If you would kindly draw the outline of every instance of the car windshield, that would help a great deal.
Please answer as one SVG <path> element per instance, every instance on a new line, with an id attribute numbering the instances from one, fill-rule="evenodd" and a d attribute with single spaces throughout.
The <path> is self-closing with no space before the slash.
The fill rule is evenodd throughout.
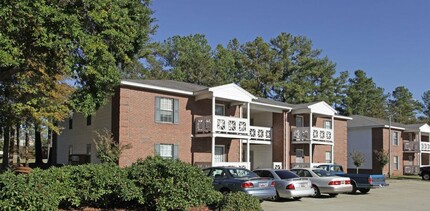
<path id="1" fill-rule="evenodd" d="M 231 177 L 238 178 L 244 177 L 248 178 L 259 177 L 258 175 L 253 172 L 246 169 L 228 169 L 229 173 L 233 176 Z"/>
<path id="2" fill-rule="evenodd" d="M 276 174 L 282 179 L 298 178 L 299 176 L 292 172 L 287 170 L 282 170 L 284 171 L 278 170 L 280 171 L 275 171 Z"/>
<path id="3" fill-rule="evenodd" d="M 314 173 L 320 177 L 327 177 L 335 175 L 325 170 L 321 169 L 315 169 L 311 171 L 315 172 Z"/>

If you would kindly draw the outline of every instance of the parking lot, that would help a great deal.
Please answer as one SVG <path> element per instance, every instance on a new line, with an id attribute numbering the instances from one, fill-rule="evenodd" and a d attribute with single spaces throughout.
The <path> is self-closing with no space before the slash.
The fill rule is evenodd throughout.
<path id="1" fill-rule="evenodd" d="M 373 189 L 367 194 L 339 194 L 336 198 L 332 198 L 323 195 L 321 198 L 303 198 L 299 201 L 288 200 L 284 200 L 280 202 L 269 201 L 265 201 L 262 203 L 262 207 L 265 211 L 269 211 L 293 209 L 310 211 L 333 210 L 361 211 L 380 210 L 409 210 L 414 211 L 423 210 L 430 211 L 430 182 L 428 181 L 406 179 L 404 180 L 386 180 L 390 185 L 384 188 Z"/>

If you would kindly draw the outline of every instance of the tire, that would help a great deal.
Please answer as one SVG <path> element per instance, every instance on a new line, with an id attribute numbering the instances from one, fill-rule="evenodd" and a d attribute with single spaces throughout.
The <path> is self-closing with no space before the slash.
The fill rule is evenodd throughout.
<path id="1" fill-rule="evenodd" d="M 422 175 L 422 179 L 425 180 L 430 180 L 430 173 L 425 173 Z"/>
<path id="2" fill-rule="evenodd" d="M 220 191 L 223 195 L 227 195 L 230 191 L 230 190 L 226 188 L 222 188 Z"/>
<path id="3" fill-rule="evenodd" d="M 313 193 L 312 197 L 320 197 L 321 195 L 319 188 L 317 186 L 313 185 L 312 187 L 314 191 L 314 195 Z"/>
<path id="4" fill-rule="evenodd" d="M 360 193 L 365 194 L 369 192 L 370 190 L 370 188 L 361 188 L 359 189 Z"/>
<path id="5" fill-rule="evenodd" d="M 278 191 L 276 191 L 276 195 L 272 197 L 272 200 L 275 201 L 280 201 L 281 198 L 280 197 Z"/>
<path id="6" fill-rule="evenodd" d="M 339 194 L 332 193 L 328 195 L 331 197 L 335 197 Z"/>
<path id="7" fill-rule="evenodd" d="M 357 186 L 355 182 L 352 182 L 352 191 L 349 193 L 354 194 L 357 192 Z"/>
<path id="8" fill-rule="evenodd" d="M 301 199 L 303 197 L 293 197 L 293 200 L 297 201 Z"/>

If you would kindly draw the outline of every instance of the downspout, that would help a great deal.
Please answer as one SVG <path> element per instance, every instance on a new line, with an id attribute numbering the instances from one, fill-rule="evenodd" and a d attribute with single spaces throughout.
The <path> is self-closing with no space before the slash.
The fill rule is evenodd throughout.
<path id="1" fill-rule="evenodd" d="M 212 140 L 211 147 L 211 162 L 213 167 L 215 163 L 215 130 L 216 126 L 215 119 L 215 98 L 216 97 L 212 96 L 212 108 L 211 106 L 212 112 L 211 110 L 212 115 L 211 119 L 212 125 L 211 142 Z"/>
<path id="2" fill-rule="evenodd" d="M 312 126 L 313 122 L 313 118 L 312 111 L 310 113 L 309 132 L 309 136 L 310 140 L 309 145 L 309 165 L 310 163 L 309 167 L 312 168 L 313 156 L 312 148 L 313 138 Z"/>

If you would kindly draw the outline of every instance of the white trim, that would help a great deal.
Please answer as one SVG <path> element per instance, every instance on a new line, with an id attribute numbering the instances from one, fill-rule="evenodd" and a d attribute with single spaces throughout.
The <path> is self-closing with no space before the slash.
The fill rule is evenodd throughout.
<path id="1" fill-rule="evenodd" d="M 121 85 L 126 85 L 135 87 L 144 88 L 155 90 L 168 92 L 187 95 L 193 96 L 193 92 L 185 91 L 174 89 L 162 87 L 151 85 L 143 84 L 134 82 L 126 81 L 121 81 Z"/>
<path id="2" fill-rule="evenodd" d="M 290 112 L 292 109 L 291 107 L 283 106 L 269 104 L 265 103 L 257 102 L 251 102 L 251 104 L 260 105 L 270 107 L 285 109 L 288 109 Z"/>
<path id="3" fill-rule="evenodd" d="M 405 130 L 405 128 L 404 128 L 393 126 L 390 127 L 389 125 L 383 125 L 384 128 L 388 128 L 400 130 Z M 376 127 L 374 126 L 371 127 L 374 128 L 378 127 L 377 125 Z"/>
<path id="4" fill-rule="evenodd" d="M 344 116 L 338 115 L 334 115 L 334 118 L 339 119 L 350 120 L 354 119 L 351 117 Z"/>

